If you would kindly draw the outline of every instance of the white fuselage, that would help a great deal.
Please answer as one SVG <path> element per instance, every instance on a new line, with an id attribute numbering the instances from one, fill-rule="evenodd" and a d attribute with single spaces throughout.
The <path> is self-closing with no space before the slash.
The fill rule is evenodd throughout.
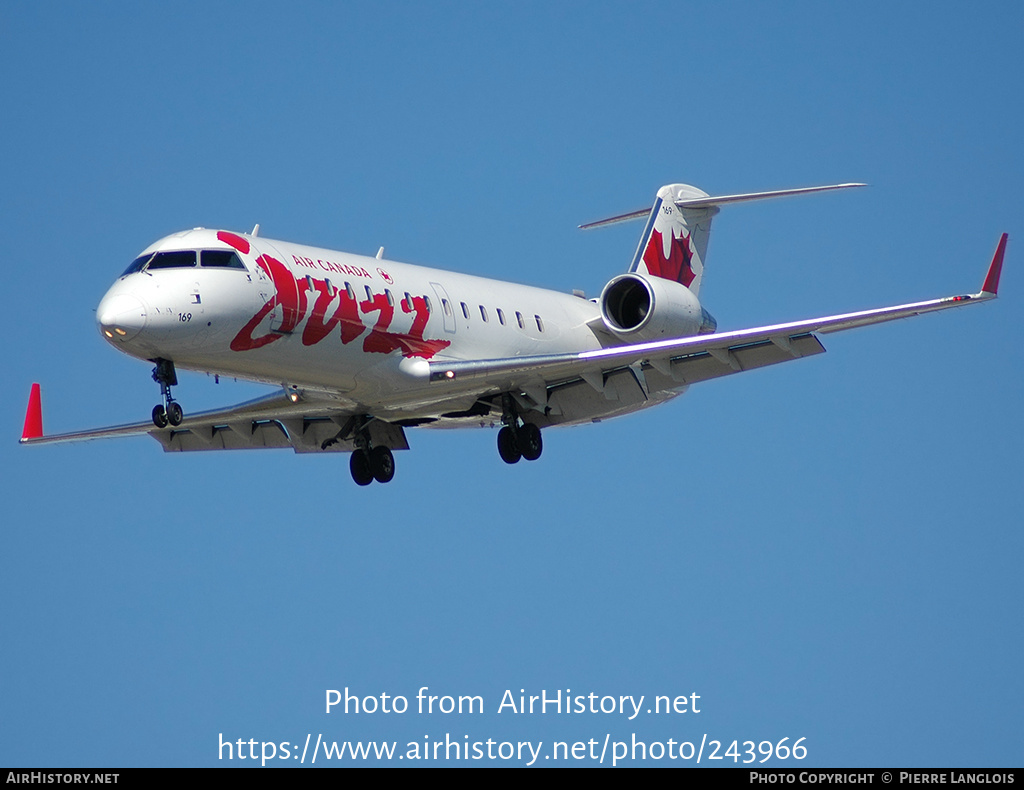
<path id="1" fill-rule="evenodd" d="M 424 375 L 427 360 L 477 360 L 584 351 L 602 347 L 588 323 L 600 319 L 599 306 L 585 299 L 543 289 L 274 240 L 198 228 L 166 237 L 145 250 L 138 260 L 151 256 L 149 265 L 119 277 L 102 300 L 96 313 L 101 333 L 117 348 L 137 358 L 172 360 L 177 367 L 261 381 L 344 401 L 374 412 L 414 419 L 419 407 L 436 402 Z M 574 422 L 632 409 L 602 398 L 585 412 L 555 422 Z M 239 257 L 232 266 L 208 265 L 201 251 L 233 251 Z M 196 263 L 187 266 L 164 252 L 200 251 Z M 477 396 L 467 392 L 467 408 Z"/>

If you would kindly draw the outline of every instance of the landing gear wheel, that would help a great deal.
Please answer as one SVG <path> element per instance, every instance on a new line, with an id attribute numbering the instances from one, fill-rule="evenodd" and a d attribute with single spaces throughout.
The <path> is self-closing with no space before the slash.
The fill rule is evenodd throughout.
<path id="1" fill-rule="evenodd" d="M 535 425 L 531 423 L 525 423 L 519 430 L 516 439 L 523 458 L 529 461 L 537 460 L 541 455 L 543 447 L 540 429 Z"/>
<path id="2" fill-rule="evenodd" d="M 385 446 L 377 446 L 370 451 L 369 458 L 369 467 L 372 473 L 373 478 L 382 483 L 386 483 L 393 479 L 395 472 L 395 464 L 393 455 L 390 449 Z"/>
<path id="3" fill-rule="evenodd" d="M 360 486 L 364 486 L 368 485 L 373 481 L 374 477 L 370 467 L 370 461 L 366 451 L 357 449 L 352 452 L 350 459 L 350 472 L 355 483 Z"/>
<path id="4" fill-rule="evenodd" d="M 180 425 L 183 419 L 183 411 L 181 407 L 177 402 L 171 401 L 166 408 L 166 419 L 172 426 L 176 426 Z"/>
<path id="5" fill-rule="evenodd" d="M 168 424 L 168 418 L 163 405 L 158 404 L 153 408 L 152 415 L 152 420 L 156 427 L 161 428 L 165 428 Z"/>
<path id="6" fill-rule="evenodd" d="M 517 443 L 515 435 L 510 427 L 506 426 L 500 429 L 497 438 L 498 452 L 503 461 L 508 464 L 514 464 L 518 462 L 522 456 Z"/>

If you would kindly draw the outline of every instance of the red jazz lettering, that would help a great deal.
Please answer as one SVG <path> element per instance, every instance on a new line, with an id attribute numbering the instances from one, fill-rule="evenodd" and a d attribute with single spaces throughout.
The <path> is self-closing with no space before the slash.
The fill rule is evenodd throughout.
<path id="1" fill-rule="evenodd" d="M 235 351 L 250 350 L 264 346 L 293 331 L 306 312 L 306 294 L 290 271 L 283 263 L 268 255 L 262 255 L 256 262 L 271 278 L 275 288 L 275 294 L 263 306 L 260 310 L 242 329 L 231 342 L 230 348 Z M 280 326 L 275 330 L 256 338 L 251 337 L 253 332 L 265 316 L 269 314 L 275 307 L 280 307 L 282 312 Z"/>
<path id="2" fill-rule="evenodd" d="M 327 281 L 311 279 L 317 295 L 302 334 L 302 344 L 308 346 L 317 344 L 339 327 L 341 342 L 348 345 L 367 330 L 359 315 L 379 312 L 379 317 L 363 341 L 363 352 L 388 354 L 399 349 L 403 356 L 429 359 L 451 344 L 449 340 L 424 339 L 424 332 L 429 319 L 429 309 L 425 297 L 417 296 L 402 301 L 402 312 L 414 314 L 409 333 L 388 332 L 395 315 L 394 305 L 387 293 L 375 294 L 369 291 L 367 300 L 358 303 L 347 290 L 328 287 Z M 282 263 L 269 255 L 263 255 L 256 262 L 271 278 L 276 292 L 245 325 L 230 343 L 232 351 L 245 351 L 260 348 L 294 331 L 306 316 L 308 279 L 296 276 Z M 263 321 L 276 307 L 281 310 L 279 326 L 257 337 L 252 336 Z M 333 313 L 328 314 L 335 297 L 339 302 Z"/>
<path id="3" fill-rule="evenodd" d="M 314 280 L 314 285 L 319 293 L 303 332 L 302 339 L 303 345 L 314 345 L 331 333 L 335 326 L 340 325 L 341 340 L 343 344 L 351 343 L 367 329 L 360 319 L 356 300 L 344 289 L 338 289 L 339 303 L 331 318 L 326 318 L 327 311 L 334 298 L 327 285 L 326 281 Z"/>

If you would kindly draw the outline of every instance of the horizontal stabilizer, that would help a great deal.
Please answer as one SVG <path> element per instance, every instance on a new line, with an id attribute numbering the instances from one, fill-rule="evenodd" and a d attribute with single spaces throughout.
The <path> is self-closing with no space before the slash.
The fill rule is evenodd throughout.
<path id="1" fill-rule="evenodd" d="M 678 208 L 709 208 L 734 203 L 781 197 L 793 196 L 833 190 L 863 187 L 868 185 L 861 183 L 844 183 L 844 184 L 820 186 L 720 196 L 703 196 L 673 201 Z M 648 217 L 651 213 L 650 206 L 630 212 L 577 226 L 581 229 L 590 229 Z"/>
<path id="2" fill-rule="evenodd" d="M 844 184 L 799 188 L 786 190 L 780 190 L 723 196 L 713 196 L 675 201 L 675 205 L 681 208 L 703 208 L 741 202 L 800 195 L 819 192 L 851 188 L 864 187 L 868 184 L 858 183 L 846 183 Z"/>

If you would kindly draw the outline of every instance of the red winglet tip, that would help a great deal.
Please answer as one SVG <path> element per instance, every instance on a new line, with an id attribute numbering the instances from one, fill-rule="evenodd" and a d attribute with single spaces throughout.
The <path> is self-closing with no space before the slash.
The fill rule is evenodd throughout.
<path id="1" fill-rule="evenodd" d="M 30 439 L 39 438 L 43 437 L 41 402 L 40 385 L 37 383 L 33 383 L 31 388 L 29 401 L 25 419 L 22 437 L 22 441 Z"/>
<path id="2" fill-rule="evenodd" d="M 1000 276 L 1008 237 L 1008 233 L 1003 233 L 998 244 L 997 248 L 989 268 L 982 290 L 984 293 L 997 294 Z"/>

